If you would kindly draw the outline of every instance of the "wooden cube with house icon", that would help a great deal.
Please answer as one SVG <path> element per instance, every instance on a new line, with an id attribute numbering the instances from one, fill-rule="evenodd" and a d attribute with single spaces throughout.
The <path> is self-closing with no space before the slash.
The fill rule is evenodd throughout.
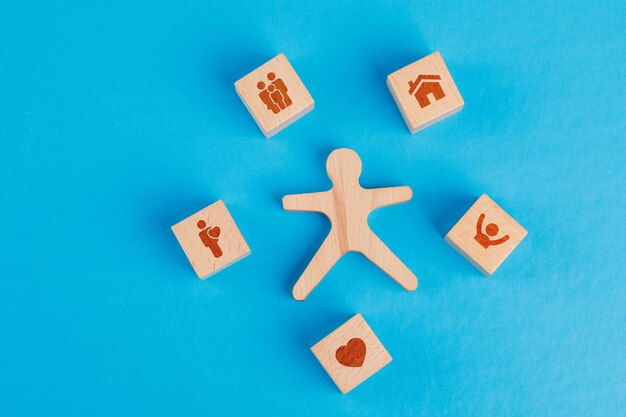
<path id="1" fill-rule="evenodd" d="M 252 253 L 223 201 L 219 200 L 175 225 L 171 228 L 183 250 L 199 278 L 204 279 L 213 274 Z"/>
<path id="2" fill-rule="evenodd" d="M 463 99 L 444 61 L 439 52 L 434 53 L 398 70 L 387 77 L 387 85 L 411 133 L 413 134 L 442 120 L 460 111 L 464 105 Z"/>
<path id="3" fill-rule="evenodd" d="M 234 83 L 237 93 L 267 139 L 274 135 L 309 112 L 314 109 L 314 101 L 310 94 L 284 54 L 280 54 Z"/>
<path id="4" fill-rule="evenodd" d="M 342 393 L 346 394 L 388 364 L 392 359 L 382 344 L 360 314 L 358 313 L 311 348 L 313 353 Z"/>
<path id="5" fill-rule="evenodd" d="M 519 224 L 490 198 L 484 193 L 449 232 L 445 237 L 446 241 L 456 250 L 485 275 L 491 275 L 510 254 L 527 234 L 526 229 Z"/>

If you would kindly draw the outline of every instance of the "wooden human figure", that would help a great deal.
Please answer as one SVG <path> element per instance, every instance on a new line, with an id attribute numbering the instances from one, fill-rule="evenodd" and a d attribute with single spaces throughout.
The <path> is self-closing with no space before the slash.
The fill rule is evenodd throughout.
<path id="1" fill-rule="evenodd" d="M 333 186 L 329 191 L 284 196 L 282 200 L 284 209 L 288 211 L 318 212 L 327 216 L 331 222 L 331 230 L 319 249 L 293 288 L 293 295 L 296 300 L 304 300 L 319 283 L 337 261 L 346 253 L 350 251 L 360 252 L 408 291 L 416 290 L 418 283 L 417 278 L 373 232 L 366 223 L 370 212 L 378 208 L 406 202 L 412 198 L 412 190 L 408 186 L 368 189 L 361 187 L 359 181 L 362 165 L 360 158 L 354 150 L 342 148 L 334 150 L 327 159 L 326 169 Z"/>

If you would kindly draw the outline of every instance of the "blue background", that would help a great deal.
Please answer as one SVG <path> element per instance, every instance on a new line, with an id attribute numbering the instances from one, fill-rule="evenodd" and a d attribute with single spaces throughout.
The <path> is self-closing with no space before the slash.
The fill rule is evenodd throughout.
<path id="1" fill-rule="evenodd" d="M 7 416 L 295 416 L 623 416 L 626 409 L 625 144 L 625 7 L 623 1 L 540 2 L 536 1 L 339 3 L 299 2 L 240 2 L 8 1 L 0 4 L 0 191 L 2 216 L 0 302 L 0 414 Z M 415 194 L 411 202 L 372 213 L 370 225 L 421 279 L 417 292 L 407 292 L 359 255 L 346 255 L 304 303 L 291 299 L 291 288 L 330 228 L 322 215 L 283 212 L 280 196 L 329 188 L 323 163 L 331 150 L 350 146 L 363 157 L 363 186 L 411 185 Z M 314 111 L 273 138 L 266 141 L 234 91 L 233 82 L 282 51 L 287 55 L 317 103 Z M 465 100 L 464 111 L 415 135 L 409 134 L 385 84 L 386 75 L 436 50 L 440 50 Z M 529 235 L 491 278 L 484 278 L 441 238 L 484 191 L 528 229 Z M 252 255 L 204 282 L 197 279 L 169 227 L 218 199 L 224 200 L 252 249 Z M 395 360 L 347 396 L 340 394 L 308 349 L 356 312 L 362 313 Z"/>

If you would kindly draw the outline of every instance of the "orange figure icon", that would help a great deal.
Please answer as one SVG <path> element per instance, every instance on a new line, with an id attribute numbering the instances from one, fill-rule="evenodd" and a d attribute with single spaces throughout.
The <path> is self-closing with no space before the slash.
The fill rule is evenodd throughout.
<path id="1" fill-rule="evenodd" d="M 441 77 L 437 75 L 419 75 L 415 81 L 409 81 L 409 94 L 411 95 L 415 94 L 415 97 L 422 109 L 432 103 L 427 95 L 432 94 L 436 101 L 445 97 L 445 93 L 442 88 L 438 80 L 441 80 Z M 429 80 L 436 80 L 434 81 L 427 81 Z"/>
<path id="2" fill-rule="evenodd" d="M 218 244 L 218 238 L 220 235 L 221 231 L 219 227 L 208 227 L 205 221 L 201 220 L 197 222 L 197 226 L 200 230 L 199 236 L 204 246 L 209 248 L 216 259 L 220 257 L 224 254 Z"/>
<path id="3" fill-rule="evenodd" d="M 281 78 L 276 78 L 275 73 L 271 72 L 266 76 L 271 83 L 267 88 L 265 82 L 261 81 L 257 83 L 257 88 L 262 91 L 258 94 L 264 104 L 266 105 L 268 110 L 271 110 L 274 114 L 278 114 L 282 110 L 288 107 L 293 103 L 287 92 L 288 90 L 285 84 Z"/>
<path id="4" fill-rule="evenodd" d="M 486 249 L 490 246 L 493 246 L 501 244 L 505 242 L 509 239 L 509 235 L 506 235 L 498 239 L 492 240 L 490 237 L 496 236 L 499 232 L 499 228 L 495 223 L 490 223 L 486 226 L 485 230 L 486 234 L 482 232 L 482 228 L 483 222 L 485 218 L 485 214 L 482 212 L 478 219 L 476 227 L 477 233 L 474 239 L 479 243 Z"/>

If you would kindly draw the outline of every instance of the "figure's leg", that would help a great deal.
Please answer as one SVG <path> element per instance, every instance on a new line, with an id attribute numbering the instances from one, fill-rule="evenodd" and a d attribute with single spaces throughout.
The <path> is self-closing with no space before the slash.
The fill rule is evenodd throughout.
<path id="1" fill-rule="evenodd" d="M 309 294 L 320 282 L 342 255 L 332 230 L 326 238 L 296 283 L 293 289 L 293 297 L 300 301 L 305 299 Z"/>
<path id="2" fill-rule="evenodd" d="M 407 290 L 412 291 L 416 289 L 418 285 L 417 278 L 408 268 L 374 233 L 370 231 L 369 244 L 361 252 L 382 270 Z"/>

